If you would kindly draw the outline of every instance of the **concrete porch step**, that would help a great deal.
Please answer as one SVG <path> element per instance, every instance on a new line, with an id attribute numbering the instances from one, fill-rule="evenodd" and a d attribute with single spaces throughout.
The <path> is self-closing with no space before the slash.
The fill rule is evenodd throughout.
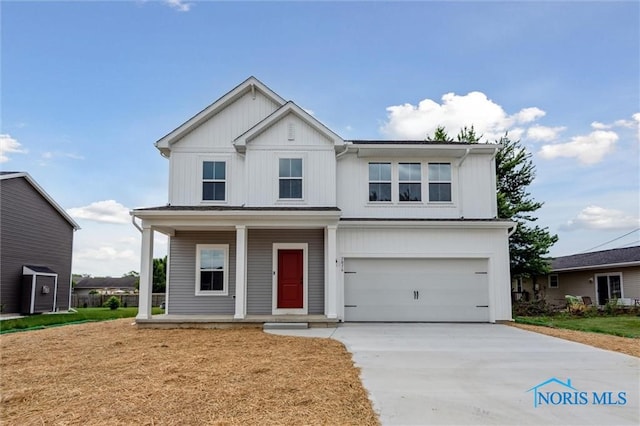
<path id="1" fill-rule="evenodd" d="M 302 322 L 265 322 L 263 325 L 263 329 L 268 330 L 284 330 L 282 329 L 288 330 L 305 329 L 309 328 L 309 324 Z"/>

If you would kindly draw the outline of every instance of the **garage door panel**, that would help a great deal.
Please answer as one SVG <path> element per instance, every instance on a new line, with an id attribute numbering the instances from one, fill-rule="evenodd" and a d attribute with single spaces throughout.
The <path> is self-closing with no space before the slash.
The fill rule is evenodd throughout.
<path id="1" fill-rule="evenodd" d="M 488 301 L 487 259 L 388 259 L 346 259 L 345 264 L 345 320 L 350 321 L 478 321 L 485 322 L 489 320 Z"/>

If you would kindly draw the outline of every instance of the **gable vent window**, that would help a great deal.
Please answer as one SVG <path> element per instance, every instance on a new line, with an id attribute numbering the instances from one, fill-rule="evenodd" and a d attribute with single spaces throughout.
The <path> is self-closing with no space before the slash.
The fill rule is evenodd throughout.
<path id="1" fill-rule="evenodd" d="M 391 163 L 369 163 L 369 201 L 374 202 L 386 202 L 391 201 Z"/>
<path id="2" fill-rule="evenodd" d="M 429 202 L 449 202 L 452 200 L 451 193 L 451 163 L 429 163 L 428 166 L 429 190 Z"/>
<path id="3" fill-rule="evenodd" d="M 399 163 L 399 201 L 404 202 L 421 201 L 421 163 Z"/>
<path id="4" fill-rule="evenodd" d="M 202 199 L 206 201 L 224 201 L 226 198 L 226 163 L 223 161 L 203 161 L 203 170 L 202 174 L 203 178 L 202 195 Z"/>
<path id="5" fill-rule="evenodd" d="M 279 199 L 302 199 L 302 158 L 281 158 L 279 161 Z"/>

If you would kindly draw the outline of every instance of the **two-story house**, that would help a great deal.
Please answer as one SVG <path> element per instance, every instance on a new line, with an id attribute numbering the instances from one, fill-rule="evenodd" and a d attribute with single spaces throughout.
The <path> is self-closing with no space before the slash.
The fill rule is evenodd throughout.
<path id="1" fill-rule="evenodd" d="M 459 321 L 492 322 L 511 319 L 508 235 L 514 223 L 497 219 L 495 161 L 500 145 L 401 141 L 344 140 L 294 103 L 283 99 L 253 76 L 155 143 L 161 154 L 169 160 L 169 198 L 167 206 L 133 209 L 134 222 L 142 232 L 139 324 L 182 322 L 255 322 L 278 321 L 330 322 L 345 321 Z M 169 236 L 166 315 L 151 316 L 151 271 L 155 231 Z"/>

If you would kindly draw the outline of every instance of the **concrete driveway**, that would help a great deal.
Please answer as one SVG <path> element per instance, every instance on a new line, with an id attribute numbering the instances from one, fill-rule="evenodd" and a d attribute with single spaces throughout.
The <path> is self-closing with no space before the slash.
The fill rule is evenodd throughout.
<path id="1" fill-rule="evenodd" d="M 480 324 L 343 324 L 336 329 L 274 330 L 270 333 L 334 338 L 344 343 L 361 369 L 362 380 L 384 425 L 552 425 L 607 425 L 640 424 L 639 390 L 640 386 L 640 359 L 503 325 Z"/>

